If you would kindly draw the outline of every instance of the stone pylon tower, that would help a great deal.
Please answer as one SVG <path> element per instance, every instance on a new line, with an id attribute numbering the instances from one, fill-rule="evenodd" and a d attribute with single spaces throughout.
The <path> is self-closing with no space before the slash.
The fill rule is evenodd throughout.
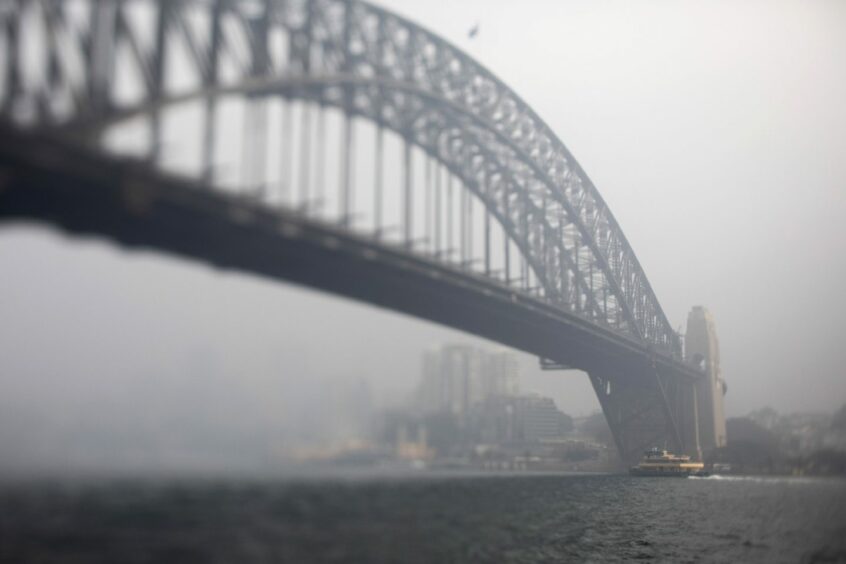
<path id="1" fill-rule="evenodd" d="M 685 359 L 705 369 L 705 376 L 694 385 L 693 396 L 693 407 L 699 446 L 702 452 L 707 453 L 726 444 L 726 428 L 723 404 L 723 397 L 726 391 L 726 386 L 721 374 L 719 348 L 713 317 L 708 310 L 701 306 L 696 306 L 689 312 L 685 340 Z"/>

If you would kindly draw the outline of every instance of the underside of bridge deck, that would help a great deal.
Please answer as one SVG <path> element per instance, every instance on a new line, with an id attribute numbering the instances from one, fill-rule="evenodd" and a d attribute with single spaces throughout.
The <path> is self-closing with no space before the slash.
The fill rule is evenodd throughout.
<path id="1" fill-rule="evenodd" d="M 193 183 L 155 173 L 133 161 L 117 161 L 49 141 L 8 133 L 0 138 L 0 220 L 35 219 L 59 226 L 70 233 L 104 235 L 124 246 L 153 248 L 199 260 L 223 268 L 235 269 L 317 288 L 463 330 L 588 372 L 624 462 L 633 463 L 645 448 L 662 445 L 680 452 L 697 453 L 690 431 L 692 380 L 689 373 L 648 354 L 641 346 L 601 330 L 571 314 L 554 310 L 467 273 L 459 273 L 384 245 L 376 245 L 330 226 L 279 212 L 270 214 L 248 201 L 224 197 Z"/>

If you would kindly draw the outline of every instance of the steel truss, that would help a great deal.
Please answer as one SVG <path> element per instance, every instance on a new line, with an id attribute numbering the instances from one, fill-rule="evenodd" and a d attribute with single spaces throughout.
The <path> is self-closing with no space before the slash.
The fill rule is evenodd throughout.
<path id="1" fill-rule="evenodd" d="M 386 231 L 394 227 L 402 234 L 400 243 L 408 253 L 424 253 L 451 269 L 472 270 L 516 293 L 532 297 L 642 345 L 645 359 L 661 358 L 663 365 L 682 362 L 681 343 L 661 308 L 637 258 L 601 195 L 562 142 L 522 99 L 486 69 L 451 44 L 402 17 L 357 0 L 4 0 L 0 6 L 0 117 L 14 128 L 64 138 L 106 152 L 105 133 L 136 118 L 148 122 L 149 133 L 142 157 L 151 167 L 161 168 L 164 154 L 163 113 L 192 100 L 204 108 L 199 135 L 202 162 L 195 179 L 214 191 L 223 188 L 214 154 L 221 141 L 217 116 L 223 99 L 236 95 L 246 102 L 244 128 L 253 134 L 243 148 L 241 193 L 273 208 L 279 202 L 272 201 L 263 172 L 267 167 L 267 108 L 273 103 L 284 103 L 282 148 L 300 146 L 301 184 L 284 188 L 298 191 L 298 213 L 307 218 L 325 197 L 326 112 L 333 110 L 343 115 L 338 191 L 340 228 L 355 231 L 355 173 L 359 123 L 376 126 L 375 146 L 366 148 L 375 155 L 372 241 L 382 244 Z M 626 375 L 590 369 L 592 381 L 623 453 L 630 453 L 659 436 L 680 448 L 686 441 L 682 421 L 687 382 L 653 363 Z M 404 145 L 401 186 L 385 186 L 384 133 L 398 137 Z M 400 190 L 402 205 L 400 226 L 383 224 L 385 191 Z M 425 190 L 427 242 L 421 246 L 413 234 L 417 190 Z M 492 269 L 491 224 L 505 233 L 503 273 Z M 484 207 L 482 257 L 473 255 L 473 201 Z M 422 187 L 414 183 L 412 148 L 425 154 L 426 181 Z M 295 140 L 291 105 L 304 104 Z M 459 210 L 453 209 L 452 180 L 458 180 Z M 291 171 L 293 151 L 275 156 Z M 511 263 L 519 264 L 520 275 L 514 277 Z"/>
<path id="2" fill-rule="evenodd" d="M 406 142 L 420 148 L 458 177 L 509 235 L 536 279 L 538 289 L 550 302 L 647 342 L 667 354 L 681 355 L 680 345 L 619 225 L 589 179 L 554 133 L 514 92 L 454 46 L 405 19 L 362 2 L 346 0 L 88 0 L 77 2 L 54 0 L 6 0 L 0 18 L 5 55 L 1 112 L 22 126 L 55 129 L 97 141 L 100 131 L 128 116 L 147 115 L 155 123 L 161 110 L 191 96 L 206 99 L 211 117 L 218 97 L 233 92 L 251 96 L 257 108 L 269 98 L 300 99 L 343 109 L 349 116 L 370 120 L 399 134 Z M 186 54 L 193 86 L 178 91 L 168 69 L 176 43 Z M 131 66 L 142 87 L 129 101 L 120 92 L 118 61 L 122 69 Z M 204 124 L 206 172 L 214 170 L 211 156 L 217 133 L 213 118 Z M 155 126 L 148 150 L 154 162 L 162 146 Z M 43 52 L 34 57 L 22 48 L 33 41 L 41 42 Z M 353 139 L 354 123 L 345 135 Z"/>

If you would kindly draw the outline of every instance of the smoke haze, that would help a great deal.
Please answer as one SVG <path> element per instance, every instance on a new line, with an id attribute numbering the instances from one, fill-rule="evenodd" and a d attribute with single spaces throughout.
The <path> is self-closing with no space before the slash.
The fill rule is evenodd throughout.
<path id="1" fill-rule="evenodd" d="M 842 348 L 846 310 L 841 287 L 846 268 L 846 4 L 838 2 L 542 2 L 397 0 L 381 3 L 448 38 L 483 63 L 530 104 L 572 151 L 616 215 L 673 326 L 682 326 L 692 305 L 704 305 L 714 313 L 720 339 L 728 416 L 770 405 L 781 411 L 832 411 L 846 401 Z M 16 224 L 0 228 L 0 470 L 33 467 L 274 467 L 290 451 L 312 442 L 339 440 L 356 432 L 344 398 L 364 394 L 374 406 L 387 407 L 407 401 L 419 379 L 422 351 L 443 342 L 489 343 L 433 324 L 281 283 L 146 252 L 120 250 L 100 239 L 68 238 L 44 227 Z M 552 396 L 563 412 L 585 416 L 599 408 L 586 376 L 575 372 L 539 372 L 534 359 L 524 354 L 522 388 Z M 467 33 L 478 20 L 480 29 L 471 40 Z"/>

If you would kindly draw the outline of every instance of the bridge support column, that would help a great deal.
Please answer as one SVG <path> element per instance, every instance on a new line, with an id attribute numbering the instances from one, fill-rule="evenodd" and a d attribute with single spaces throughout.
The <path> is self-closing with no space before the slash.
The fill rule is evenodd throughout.
<path id="1" fill-rule="evenodd" d="M 633 465 L 641 458 L 644 451 L 653 447 L 666 448 L 676 453 L 688 454 L 697 459 L 700 455 L 695 433 L 696 426 L 689 416 L 689 409 L 695 401 L 693 384 L 677 377 L 662 375 L 655 365 L 636 368 L 629 368 L 618 372 L 604 371 L 591 371 L 589 375 L 624 464 Z"/>
<path id="2" fill-rule="evenodd" d="M 726 387 L 721 374 L 719 349 L 713 317 L 704 307 L 698 306 L 692 309 L 688 316 L 687 331 L 685 337 L 685 346 L 686 358 L 704 370 L 705 374 L 695 383 L 693 407 L 697 415 L 697 431 L 703 451 L 707 453 L 726 444 L 726 432 L 723 399 Z"/>

